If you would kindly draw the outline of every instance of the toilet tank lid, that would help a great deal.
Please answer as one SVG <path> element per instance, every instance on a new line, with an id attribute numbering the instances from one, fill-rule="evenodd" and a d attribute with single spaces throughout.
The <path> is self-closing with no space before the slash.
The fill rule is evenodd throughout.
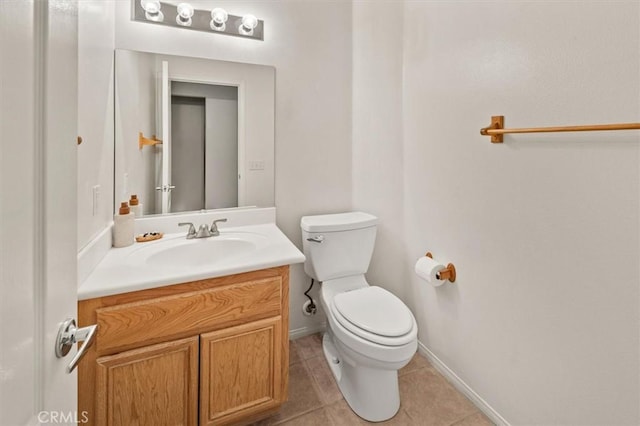
<path id="1" fill-rule="evenodd" d="M 361 212 L 348 212 L 346 213 L 331 214 L 321 215 L 305 216 L 301 218 L 301 227 L 304 231 L 311 232 L 330 232 L 352 230 L 375 226 L 377 223 L 377 217 L 367 213 Z"/>

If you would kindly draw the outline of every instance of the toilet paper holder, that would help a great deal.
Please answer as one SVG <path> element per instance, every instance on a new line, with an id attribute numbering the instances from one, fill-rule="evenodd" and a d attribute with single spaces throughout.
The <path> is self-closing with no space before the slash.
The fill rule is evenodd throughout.
<path id="1" fill-rule="evenodd" d="M 440 271 L 435 275 L 438 280 L 447 280 L 451 282 L 451 283 L 455 282 L 456 276 L 456 271 L 455 266 L 451 263 L 449 263 L 446 268 Z M 426 252 L 425 256 L 433 259 L 431 252 Z"/>

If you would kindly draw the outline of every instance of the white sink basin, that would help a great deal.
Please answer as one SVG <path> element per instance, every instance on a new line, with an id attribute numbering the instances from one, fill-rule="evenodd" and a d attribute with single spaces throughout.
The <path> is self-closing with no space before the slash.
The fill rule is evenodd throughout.
<path id="1" fill-rule="evenodd" d="M 161 240 L 142 243 L 136 243 L 131 246 L 111 249 L 79 288 L 78 297 L 81 300 L 207 279 L 303 262 L 304 256 L 273 223 L 242 226 L 220 230 L 220 236 L 187 240 L 185 231 L 165 234 Z"/>
<path id="2" fill-rule="evenodd" d="M 267 243 L 266 236 L 249 232 L 234 232 L 232 233 L 223 233 L 219 236 L 199 239 L 193 239 L 187 240 L 184 236 L 160 240 L 141 247 L 130 253 L 127 259 L 129 263 L 137 265 L 144 264 L 156 267 L 194 267 L 209 266 L 235 258 L 250 254 Z"/>

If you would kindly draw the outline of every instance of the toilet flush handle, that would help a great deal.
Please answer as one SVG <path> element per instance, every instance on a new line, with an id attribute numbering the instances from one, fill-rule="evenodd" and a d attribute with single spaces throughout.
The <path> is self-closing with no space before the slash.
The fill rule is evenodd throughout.
<path id="1" fill-rule="evenodd" d="M 318 243 L 322 243 L 324 241 L 324 237 L 322 235 L 318 235 L 313 237 L 307 238 L 307 241 Z"/>

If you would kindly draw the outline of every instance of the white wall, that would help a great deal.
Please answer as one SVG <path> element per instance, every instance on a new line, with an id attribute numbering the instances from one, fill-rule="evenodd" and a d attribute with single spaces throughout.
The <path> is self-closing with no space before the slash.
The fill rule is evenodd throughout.
<path id="1" fill-rule="evenodd" d="M 78 6 L 78 133 L 83 139 L 83 143 L 78 146 L 78 199 L 77 206 L 78 222 L 77 245 L 79 250 L 111 223 L 113 208 L 113 168 L 114 138 L 113 70 L 115 25 L 113 3 L 109 1 L 79 1 Z M 93 188 L 96 184 L 100 186 L 97 213 L 93 214 Z"/>
<path id="2" fill-rule="evenodd" d="M 156 75 L 158 69 L 155 55 L 120 50 L 116 51 L 115 113 L 115 149 L 110 156 L 115 159 L 115 175 L 118 179 L 115 188 L 116 211 L 121 202 L 128 201 L 132 194 L 136 194 L 143 206 L 144 214 L 154 213 L 156 193 L 155 188 L 158 182 L 156 163 L 161 155 L 162 145 L 139 147 L 139 132 L 143 133 L 144 137 L 150 138 L 157 134 L 156 111 Z"/>
<path id="3" fill-rule="evenodd" d="M 302 215 L 349 210 L 351 204 L 351 2 L 239 2 L 226 0 L 215 3 L 216 7 L 223 7 L 233 14 L 253 13 L 265 22 L 265 41 L 258 41 L 165 27 L 130 21 L 130 2 L 122 1 L 116 3 L 116 48 L 270 65 L 276 67 L 275 178 L 275 202 L 277 209 L 277 224 L 293 242 L 301 246 L 299 220 Z M 303 293 L 309 282 L 300 264 L 291 269 L 291 329 L 315 326 L 324 319 L 320 316 L 312 318 L 302 316 Z M 196 8 L 209 8 L 214 5 L 212 1 L 193 2 Z"/>
<path id="4" fill-rule="evenodd" d="M 508 135 L 503 145 L 493 145 L 477 131 L 488 123 L 491 115 L 505 114 L 507 127 L 626 122 L 638 121 L 640 114 L 640 2 L 487 2 L 463 1 L 455 2 L 406 2 L 404 29 L 404 145 L 404 187 L 405 269 L 428 249 L 439 259 L 456 263 L 458 282 L 434 290 L 412 275 L 406 297 L 418 318 L 420 340 L 511 424 L 639 424 L 639 351 L 639 132 Z"/>
<path id="5" fill-rule="evenodd" d="M 352 175 L 353 209 L 371 213 L 379 217 L 379 222 L 375 248 L 368 274 L 369 283 L 384 287 L 400 297 L 404 296 L 410 270 L 403 263 L 404 255 L 403 238 L 404 220 L 402 208 L 403 190 L 402 109 L 402 31 L 403 9 L 387 1 L 353 2 L 353 86 Z M 388 22 L 394 22 L 394 31 L 389 31 Z"/>

